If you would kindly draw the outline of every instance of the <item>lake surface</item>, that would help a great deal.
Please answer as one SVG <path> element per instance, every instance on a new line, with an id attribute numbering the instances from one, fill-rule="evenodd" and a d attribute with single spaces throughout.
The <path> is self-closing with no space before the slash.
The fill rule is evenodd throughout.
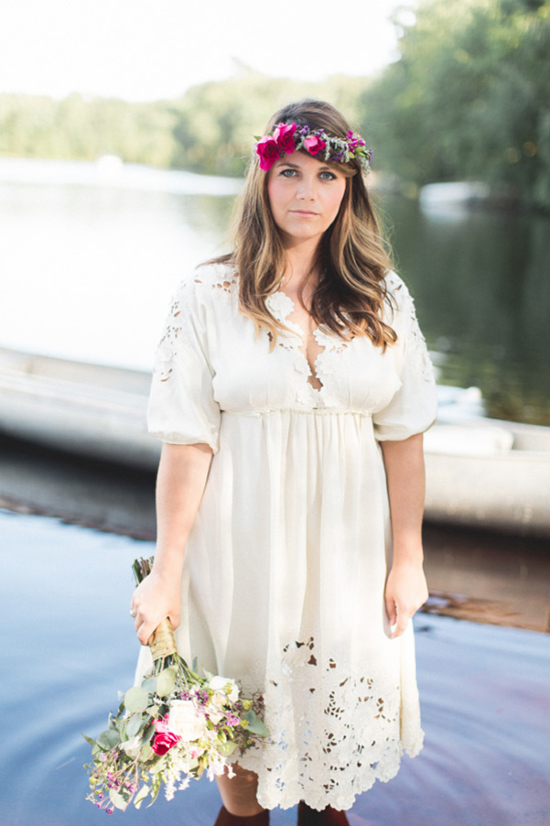
<path id="1" fill-rule="evenodd" d="M 0 684 L 0 702 L 3 710 L 2 731 L 0 807 L 2 826 L 93 826 L 106 817 L 85 800 L 88 780 L 82 766 L 89 759 L 89 748 L 79 733 L 97 734 L 104 727 L 108 712 L 117 706 L 117 692 L 131 685 L 138 648 L 128 610 L 133 584 L 129 565 L 136 556 L 152 554 L 153 544 L 62 523 L 55 519 L 15 514 L 0 510 L 1 563 L 0 597 L 7 624 L 2 635 L 4 676 Z M 548 826 L 550 754 L 549 635 L 517 629 L 491 627 L 452 619 L 420 615 L 416 620 L 418 673 L 426 738 L 424 750 L 413 761 L 405 756 L 399 776 L 388 784 L 379 783 L 356 801 L 349 820 L 356 826 Z M 133 823 L 160 826 L 168 822 L 197 826 L 212 826 L 220 804 L 216 787 L 205 780 L 195 783 L 169 803 L 160 798 L 153 808 L 124 814 Z M 296 811 L 276 811 L 271 819 L 274 826 L 295 824 Z"/>
<path id="2" fill-rule="evenodd" d="M 83 163 L 0 159 L 0 344 L 29 351 L 124 366 L 149 369 L 171 294 L 180 278 L 200 262 L 229 250 L 228 229 L 236 182 L 131 166 L 109 168 Z M 386 194 L 380 196 L 401 271 L 415 294 L 420 321 L 437 362 L 441 381 L 465 387 L 475 385 L 482 389 L 489 415 L 550 425 L 550 277 L 550 219 L 536 215 L 442 208 L 424 212 L 417 201 Z"/>

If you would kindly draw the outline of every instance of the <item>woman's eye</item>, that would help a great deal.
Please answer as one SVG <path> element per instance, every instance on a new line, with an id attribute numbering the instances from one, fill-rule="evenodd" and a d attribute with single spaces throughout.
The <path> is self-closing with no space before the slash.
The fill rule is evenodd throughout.
<path id="1" fill-rule="evenodd" d="M 292 177 L 296 174 L 296 170 L 290 169 L 286 169 L 281 172 L 281 175 L 288 178 Z"/>
<path id="2" fill-rule="evenodd" d="M 336 180 L 336 175 L 333 173 L 329 171 L 324 171 L 320 173 L 321 178 L 328 181 L 331 180 Z"/>

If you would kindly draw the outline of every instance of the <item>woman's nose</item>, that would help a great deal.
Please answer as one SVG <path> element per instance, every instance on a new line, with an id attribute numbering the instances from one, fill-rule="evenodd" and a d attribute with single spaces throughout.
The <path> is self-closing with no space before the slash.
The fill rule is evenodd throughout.
<path id="1" fill-rule="evenodd" d="M 306 176 L 303 176 L 300 182 L 298 192 L 298 196 L 303 199 L 311 200 L 315 200 L 316 196 L 316 181 L 314 177 L 310 178 Z"/>

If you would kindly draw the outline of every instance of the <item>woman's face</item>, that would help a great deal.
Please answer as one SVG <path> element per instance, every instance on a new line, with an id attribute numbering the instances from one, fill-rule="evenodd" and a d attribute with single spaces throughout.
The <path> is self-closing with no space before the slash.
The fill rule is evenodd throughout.
<path id="1" fill-rule="evenodd" d="M 287 248 L 301 242 L 319 239 L 336 218 L 343 198 L 346 186 L 346 177 L 335 166 L 298 151 L 279 159 L 270 170 L 267 187 L 271 211 L 276 224 L 280 231 L 283 242 Z"/>

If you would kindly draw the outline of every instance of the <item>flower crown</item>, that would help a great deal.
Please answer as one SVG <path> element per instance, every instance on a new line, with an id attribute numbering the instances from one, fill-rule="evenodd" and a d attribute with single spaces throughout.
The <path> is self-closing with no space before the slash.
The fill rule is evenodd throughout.
<path id="1" fill-rule="evenodd" d="M 366 144 L 360 135 L 349 130 L 345 139 L 334 137 L 327 135 L 324 129 L 311 130 L 308 125 L 301 127 L 295 123 L 279 123 L 272 134 L 256 138 L 255 150 L 260 159 L 260 169 L 267 171 L 285 154 L 291 154 L 296 151 L 303 149 L 320 160 L 348 163 L 352 160 L 357 160 L 367 174 L 370 170 L 370 163 L 373 154 L 372 150 L 366 149 Z"/>

